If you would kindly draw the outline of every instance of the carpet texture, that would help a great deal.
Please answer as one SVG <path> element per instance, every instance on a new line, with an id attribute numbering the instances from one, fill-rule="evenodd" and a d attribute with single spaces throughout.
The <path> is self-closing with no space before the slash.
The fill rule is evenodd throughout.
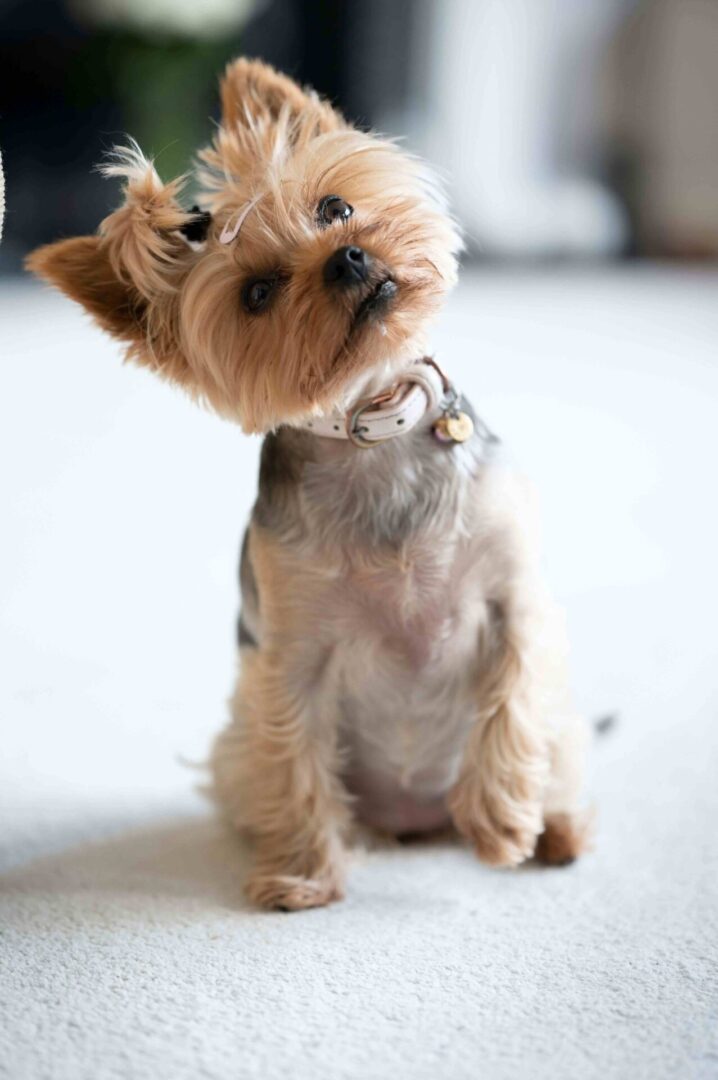
<path id="1" fill-rule="evenodd" d="M 0 294 L 4 388 L 0 403 L 2 533 L 0 643 L 2 882 L 0 897 L 0 1075 L 15 1080 L 427 1080 L 718 1077 L 718 923 L 716 550 L 715 465 L 718 453 L 718 275 L 645 269 L 615 273 L 467 275 L 436 334 L 437 355 L 530 472 L 543 496 L 547 571 L 570 619 L 576 693 L 587 715 L 619 711 L 616 729 L 593 740 L 590 787 L 598 812 L 597 850 L 567 870 L 491 871 L 452 842 L 374 847 L 354 854 L 346 903 L 290 916 L 252 912 L 241 900 L 247 853 L 195 792 L 210 736 L 222 725 L 232 678 L 237 543 L 254 491 L 258 445 L 117 360 L 117 351 L 71 304 L 36 287 L 2 284 Z"/>

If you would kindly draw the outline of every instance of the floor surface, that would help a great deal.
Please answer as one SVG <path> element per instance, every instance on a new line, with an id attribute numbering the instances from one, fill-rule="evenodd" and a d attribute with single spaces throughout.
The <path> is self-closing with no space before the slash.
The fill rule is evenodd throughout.
<path id="1" fill-rule="evenodd" d="M 618 711 L 619 724 L 593 746 L 591 787 L 599 817 L 597 850 L 568 870 L 491 871 L 458 845 L 433 843 L 356 854 L 345 904 L 294 915 L 255 913 L 241 899 L 246 857 L 239 840 L 223 831 L 196 790 L 210 737 L 223 724 L 232 677 L 237 546 L 254 493 L 258 445 L 135 369 L 120 367 L 117 349 L 68 302 L 38 287 L 0 282 L 0 597 L 0 811 L 2 818 L 0 913 L 0 1075 L 15 1080 L 460 1080 L 718 1077 L 717 583 L 718 273 L 634 267 L 616 272 L 467 273 L 436 333 L 436 355 L 533 477 L 542 495 L 548 574 L 570 620 L 575 691 L 588 716 Z"/>

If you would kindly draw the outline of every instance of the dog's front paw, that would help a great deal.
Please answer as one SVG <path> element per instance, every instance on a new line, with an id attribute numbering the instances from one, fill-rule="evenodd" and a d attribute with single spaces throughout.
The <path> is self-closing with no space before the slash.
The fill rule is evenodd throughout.
<path id="1" fill-rule="evenodd" d="M 488 865 L 496 867 L 515 867 L 532 857 L 537 843 L 537 831 L 511 828 L 506 826 L 485 828 L 480 826 L 473 826 L 465 834 L 472 844 L 479 859 Z"/>
<path id="2" fill-rule="evenodd" d="M 324 906 L 330 903 L 344 898 L 344 889 L 340 881 L 332 875 L 324 875 L 320 877 L 304 877 L 296 875 L 257 871 L 251 876 L 245 888 L 246 895 L 253 904 L 263 908 L 273 910 L 294 911 Z"/>
<path id="3" fill-rule="evenodd" d="M 511 799 L 491 801 L 484 796 L 467 798 L 466 792 L 457 792 L 452 802 L 452 815 L 456 828 L 472 845 L 477 855 L 482 862 L 495 867 L 514 867 L 531 858 L 534 853 L 542 825 L 540 806 L 518 805 Z"/>

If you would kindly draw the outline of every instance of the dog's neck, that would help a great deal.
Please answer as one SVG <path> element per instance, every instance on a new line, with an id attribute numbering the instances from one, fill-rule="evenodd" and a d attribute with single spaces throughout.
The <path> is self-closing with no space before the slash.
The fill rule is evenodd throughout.
<path id="1" fill-rule="evenodd" d="M 473 419 L 474 432 L 466 442 L 446 442 L 437 438 L 434 428 L 442 408 L 426 413 L 405 436 L 378 441 L 370 451 L 359 450 L 349 439 L 319 437 L 305 426 L 285 425 L 266 436 L 262 451 L 259 489 L 255 512 L 256 523 L 316 552 L 338 543 L 344 553 L 399 545 L 414 535 L 454 536 L 462 534 L 463 494 L 468 478 L 476 475 L 494 452 L 495 439 L 475 415 L 468 402 L 462 398 L 461 405 Z"/>

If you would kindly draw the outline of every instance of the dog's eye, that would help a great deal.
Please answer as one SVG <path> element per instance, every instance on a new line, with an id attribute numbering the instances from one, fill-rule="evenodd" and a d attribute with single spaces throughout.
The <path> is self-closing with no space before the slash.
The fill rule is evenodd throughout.
<path id="1" fill-rule="evenodd" d="M 320 202 L 317 209 L 317 219 L 320 226 L 325 227 L 331 225 L 338 220 L 346 221 L 354 214 L 354 208 L 338 195 L 326 195 Z"/>
<path id="2" fill-rule="evenodd" d="M 271 279 L 261 278 L 251 279 L 244 287 L 242 298 L 245 307 L 247 311 L 253 314 L 258 313 L 266 306 L 271 296 L 275 285 L 275 281 Z"/>

